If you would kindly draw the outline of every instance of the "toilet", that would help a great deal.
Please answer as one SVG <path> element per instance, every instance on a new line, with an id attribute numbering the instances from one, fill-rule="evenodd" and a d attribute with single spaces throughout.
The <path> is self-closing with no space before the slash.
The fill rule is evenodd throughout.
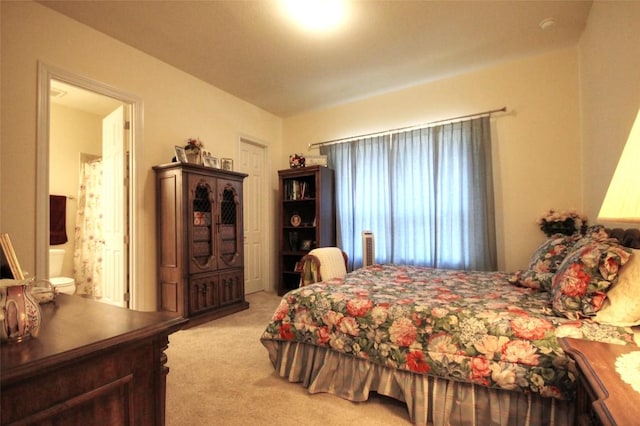
<path id="1" fill-rule="evenodd" d="M 65 250 L 61 249 L 49 248 L 49 273 L 50 277 L 49 280 L 57 292 L 72 295 L 76 292 L 75 280 L 73 278 L 61 276 L 62 272 Z"/>

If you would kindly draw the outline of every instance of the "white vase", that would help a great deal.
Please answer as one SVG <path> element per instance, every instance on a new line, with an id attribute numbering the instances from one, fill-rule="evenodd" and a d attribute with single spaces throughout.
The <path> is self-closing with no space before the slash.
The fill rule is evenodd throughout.
<path id="1" fill-rule="evenodd" d="M 203 164 L 202 159 L 201 151 L 187 150 L 186 149 L 186 154 L 188 163 L 195 164 Z"/>

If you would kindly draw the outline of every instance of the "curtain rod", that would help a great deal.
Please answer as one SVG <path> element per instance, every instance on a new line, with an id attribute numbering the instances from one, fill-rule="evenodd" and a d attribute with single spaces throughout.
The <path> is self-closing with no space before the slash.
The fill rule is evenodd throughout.
<path id="1" fill-rule="evenodd" d="M 439 120 L 420 125 L 398 128 L 385 131 L 354 136 L 345 138 L 341 138 L 323 142 L 312 143 L 307 146 L 311 148 L 329 145 L 347 142 L 367 137 L 379 136 L 386 135 L 403 131 L 417 130 L 434 126 L 440 124 L 445 124 L 458 121 L 465 119 L 475 118 L 488 115 L 499 112 L 506 112 L 507 106 L 500 108 L 477 113 Z"/>

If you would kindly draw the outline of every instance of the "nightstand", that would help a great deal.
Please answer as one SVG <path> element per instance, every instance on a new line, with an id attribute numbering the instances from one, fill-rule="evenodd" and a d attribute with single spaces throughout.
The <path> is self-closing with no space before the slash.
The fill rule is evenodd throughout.
<path id="1" fill-rule="evenodd" d="M 630 385 L 621 380 L 619 373 L 615 369 L 616 358 L 623 354 L 640 350 L 638 347 L 603 343 L 571 338 L 558 338 L 561 347 L 576 364 L 578 379 L 578 386 L 576 398 L 576 425 L 627 425 L 640 424 L 640 393 L 635 391 Z"/>

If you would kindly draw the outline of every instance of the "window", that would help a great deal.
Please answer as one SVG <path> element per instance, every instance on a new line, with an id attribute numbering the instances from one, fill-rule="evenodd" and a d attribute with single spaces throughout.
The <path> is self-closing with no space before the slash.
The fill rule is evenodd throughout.
<path id="1" fill-rule="evenodd" d="M 361 231 L 372 230 L 375 236 L 376 263 L 397 263 L 469 270 L 494 270 L 496 266 L 496 254 L 491 155 L 490 121 L 488 116 L 443 125 L 376 136 L 321 147 L 321 153 L 328 155 L 329 163 L 336 173 L 337 243 L 349 256 L 352 268 L 362 265 Z"/>

